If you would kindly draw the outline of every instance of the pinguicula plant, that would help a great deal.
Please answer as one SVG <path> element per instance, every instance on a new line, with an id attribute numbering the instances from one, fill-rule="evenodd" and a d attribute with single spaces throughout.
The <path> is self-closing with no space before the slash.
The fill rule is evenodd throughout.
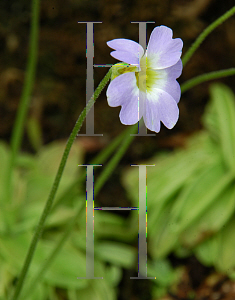
<path id="1" fill-rule="evenodd" d="M 111 55 L 122 62 L 110 69 L 98 86 L 90 100 L 78 118 L 65 147 L 60 164 L 43 211 L 35 231 L 25 259 L 22 263 L 22 269 L 18 276 L 11 296 L 11 300 L 19 299 L 23 287 L 39 241 L 41 237 L 47 219 L 52 209 L 54 201 L 72 145 L 89 111 L 108 82 L 112 79 L 107 90 L 107 98 L 110 106 L 121 106 L 120 119 L 123 124 L 131 125 L 136 123 L 143 117 L 146 127 L 152 131 L 159 132 L 161 122 L 169 129 L 173 128 L 178 119 L 179 113 L 178 105 L 180 94 L 198 84 L 207 80 L 228 76 L 235 74 L 235 68 L 202 75 L 192 79 L 182 85 L 181 90 L 176 79 L 180 76 L 182 69 L 182 64 L 185 65 L 202 42 L 211 31 L 235 13 L 235 6 L 214 22 L 200 35 L 192 46 L 184 55 L 181 63 L 182 40 L 178 38 L 172 38 L 172 30 L 165 26 L 156 27 L 151 34 L 147 49 L 143 49 L 138 43 L 124 39 L 117 39 L 108 42 L 108 46 L 115 50 Z M 12 151 L 5 183 L 7 200 L 5 204 L 11 200 L 11 193 L 13 172 L 21 143 L 23 130 L 29 105 L 29 101 L 33 86 L 33 82 L 36 66 L 38 42 L 39 20 L 39 0 L 32 0 L 32 7 L 31 34 L 29 58 L 24 88 L 13 132 L 11 145 Z M 118 163 L 133 139 L 137 129 L 136 125 L 129 128 L 121 135 L 91 163 L 104 163 L 113 152 L 115 153 L 96 182 L 95 189 L 95 194 L 99 191 Z M 71 233 L 81 207 L 79 207 L 61 238 L 55 246 L 45 263 L 35 276 L 35 278 L 42 278 L 49 267 L 62 248 Z M 5 226 L 5 234 L 11 233 L 10 223 L 7 214 L 10 208 L 6 206 L 2 207 Z"/>

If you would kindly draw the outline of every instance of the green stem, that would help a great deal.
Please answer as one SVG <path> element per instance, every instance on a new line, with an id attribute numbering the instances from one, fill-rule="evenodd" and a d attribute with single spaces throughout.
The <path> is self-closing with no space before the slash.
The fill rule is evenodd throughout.
<path id="1" fill-rule="evenodd" d="M 129 134 L 130 129 L 129 127 L 126 129 L 120 134 L 106 147 L 93 159 L 88 163 L 92 164 L 104 164 L 119 145 L 122 141 L 125 136 Z M 77 181 L 72 183 L 66 190 L 59 198 L 55 203 L 52 208 L 52 212 L 53 211 L 66 199 L 66 195 L 68 195 L 68 193 L 74 192 L 75 195 L 77 189 L 81 182 L 85 180 L 86 178 L 86 169 L 82 167 L 81 173 Z"/>
<path id="2" fill-rule="evenodd" d="M 114 141 L 113 145 L 117 145 L 117 140 L 120 144 L 120 138 L 125 139 L 121 145 L 106 167 L 97 180 L 94 187 L 95 192 L 96 196 L 100 190 L 103 186 L 114 169 L 124 154 L 126 150 L 134 138 L 136 136 L 130 135 L 138 131 L 138 124 L 132 126 L 124 131 L 125 135 L 121 134 Z M 72 219 L 68 225 L 66 230 L 61 237 L 54 249 L 41 268 L 38 273 L 35 277 L 24 295 L 24 298 L 40 280 L 42 280 L 43 276 L 48 268 L 49 268 L 51 264 L 69 237 L 72 232 L 74 226 L 81 212 L 81 201 L 76 209 L 77 211 Z M 95 163 L 100 160 L 95 159 Z M 101 155 L 104 156 L 104 154 Z"/>
<path id="3" fill-rule="evenodd" d="M 120 160 L 127 149 L 131 142 L 134 138 L 135 136 L 131 134 L 133 134 L 138 132 L 138 123 L 128 129 L 128 133 L 126 138 L 121 145 L 118 150 L 107 165 L 103 172 L 101 174 L 97 179 L 95 185 L 94 191 L 95 197 L 99 192 L 102 187 L 107 180 L 111 173 L 117 165 Z"/>
<path id="4" fill-rule="evenodd" d="M 207 27 L 198 37 L 196 40 L 189 49 L 184 55 L 182 59 L 182 62 L 185 67 L 186 64 L 197 49 L 207 36 L 217 27 L 230 17 L 235 13 L 235 6 L 233 6 L 233 7 Z"/>
<path id="5" fill-rule="evenodd" d="M 201 75 L 193 78 L 185 82 L 181 87 L 181 92 L 183 93 L 188 90 L 197 85 L 204 82 L 211 80 L 225 77 L 235 75 L 235 68 L 229 68 L 231 69 L 227 69 L 213 72 Z"/>
<path id="6" fill-rule="evenodd" d="M 103 89 L 108 82 L 111 76 L 111 68 L 106 75 L 100 83 L 96 90 L 77 120 L 68 140 L 60 163 L 54 182 L 47 201 L 37 227 L 27 254 L 22 270 L 20 274 L 12 300 L 18 299 L 20 293 L 26 276 L 38 242 L 41 236 L 44 225 L 48 215 L 49 215 L 61 178 L 63 173 L 70 150 L 75 139 L 84 121 L 87 114 L 93 105 Z"/>
<path id="7" fill-rule="evenodd" d="M 23 132 L 27 113 L 34 84 L 38 52 L 39 23 L 40 5 L 40 0 L 32 0 L 32 5 L 31 26 L 29 42 L 29 52 L 24 84 L 17 114 L 12 133 L 11 142 L 11 155 L 6 177 L 6 196 L 9 203 L 11 198 L 12 184 L 12 174 L 16 159 L 22 140 Z"/>
<path id="8" fill-rule="evenodd" d="M 72 232 L 77 220 L 79 217 L 82 211 L 82 202 L 79 202 L 76 208 L 76 212 L 72 219 L 70 221 L 57 244 L 49 256 L 45 261 L 43 265 L 41 266 L 39 271 L 32 281 L 31 283 L 20 299 L 25 299 L 30 293 L 35 286 L 42 280 L 44 275 L 46 271 L 50 266 L 60 251 Z"/>

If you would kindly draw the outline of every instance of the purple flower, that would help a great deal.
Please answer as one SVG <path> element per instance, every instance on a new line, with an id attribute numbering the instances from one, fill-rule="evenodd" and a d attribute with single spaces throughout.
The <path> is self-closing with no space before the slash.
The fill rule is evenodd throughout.
<path id="1" fill-rule="evenodd" d="M 116 51 L 111 52 L 111 56 L 123 62 L 113 66 L 111 81 L 107 90 L 107 96 L 108 104 L 112 107 L 121 106 L 120 117 L 120 121 L 126 125 L 131 125 L 136 123 L 143 117 L 146 127 L 152 131 L 160 132 L 160 121 L 169 129 L 173 128 L 177 121 L 179 116 L 179 111 L 177 103 L 179 102 L 181 93 L 179 83 L 175 80 L 182 74 L 182 67 L 181 56 L 183 44 L 182 40 L 178 38 L 172 39 L 173 34 L 171 29 L 165 26 L 159 26 L 152 31 L 145 54 L 141 45 L 131 40 L 125 39 L 115 39 L 107 42 L 107 45 Z"/>

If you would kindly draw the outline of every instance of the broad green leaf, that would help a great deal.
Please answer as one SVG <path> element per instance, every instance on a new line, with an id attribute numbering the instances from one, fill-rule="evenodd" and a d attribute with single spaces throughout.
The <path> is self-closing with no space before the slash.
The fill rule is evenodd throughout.
<path id="1" fill-rule="evenodd" d="M 60 251 L 45 274 L 43 281 L 51 285 L 64 288 L 77 288 L 81 287 L 86 286 L 86 280 L 77 280 L 77 277 L 85 277 L 86 265 L 85 254 L 68 247 L 63 247 Z M 19 272 L 22 266 L 24 257 L 29 246 L 30 242 L 31 234 L 25 234 L 23 235 L 18 235 L 14 237 L 8 237 L 0 239 L 0 253 L 8 263 L 8 264 L 14 268 L 15 276 Z M 28 279 L 31 280 L 39 270 L 41 266 L 45 263 L 51 252 L 54 249 L 55 245 L 48 241 L 40 241 L 30 268 Z"/>
<path id="2" fill-rule="evenodd" d="M 158 218 L 168 201 L 174 201 L 174 199 L 181 189 L 186 185 L 188 181 L 192 181 L 199 171 L 212 164 L 218 159 L 218 153 L 214 151 L 206 133 L 201 133 L 189 139 L 187 148 L 182 150 L 178 150 L 171 154 L 164 156 L 158 156 L 150 160 L 145 164 L 155 164 L 155 167 L 147 167 L 147 204 L 148 212 L 151 212 L 148 217 L 149 230 L 155 230 L 156 223 Z M 132 169 L 127 171 L 126 172 L 123 177 L 123 182 L 133 201 L 134 206 L 138 206 L 138 184 L 139 186 L 138 171 L 137 167 Z"/>
<path id="3" fill-rule="evenodd" d="M 234 215 L 233 217 L 223 228 L 218 234 L 218 250 L 216 259 L 214 263 L 219 270 L 223 272 L 229 273 L 233 271 L 234 273 L 235 263 L 235 257 L 234 253 L 235 247 L 235 220 Z"/>
<path id="4" fill-rule="evenodd" d="M 213 265 L 220 271 L 229 274 L 234 272 L 235 264 L 235 258 L 234 254 L 235 244 L 235 220 L 234 215 L 226 225 L 223 226 L 223 227 L 217 234 L 210 238 L 205 241 L 196 247 L 194 251 L 199 260 L 201 260 L 204 264 L 209 266 Z"/>
<path id="5" fill-rule="evenodd" d="M 5 230 L 5 219 L 7 216 L 8 224 L 11 228 L 11 230 L 14 230 L 15 222 L 18 217 L 18 210 L 21 205 L 24 201 L 27 187 L 27 183 L 23 175 L 23 171 L 18 168 L 13 169 L 12 176 L 12 187 L 10 190 L 12 199 L 8 199 L 6 192 L 7 188 L 6 183 L 7 178 L 8 180 L 7 170 L 9 166 L 10 150 L 8 146 L 4 143 L 0 141 L 0 208 L 1 206 L 0 213 L 0 232 Z"/>
<path id="6" fill-rule="evenodd" d="M 219 146 L 219 132 L 220 129 L 218 121 L 218 117 L 216 111 L 215 102 L 211 100 L 208 104 L 205 109 L 205 111 L 202 117 L 202 121 L 205 128 L 209 134 L 211 139 L 214 141 L 214 146 Z M 219 151 L 221 151 L 220 147 L 219 147 Z"/>
<path id="7" fill-rule="evenodd" d="M 226 173 L 224 166 L 218 161 L 216 164 L 207 169 L 198 176 L 187 189 L 184 190 L 177 200 L 175 205 L 172 210 L 172 215 L 173 221 L 177 223 L 179 232 L 183 231 L 205 212 L 212 203 L 215 202 L 216 198 L 224 192 L 228 186 L 234 179 L 234 174 L 230 173 Z"/>
<path id="8" fill-rule="evenodd" d="M 175 279 L 175 272 L 173 268 L 171 266 L 168 260 L 164 259 L 155 259 L 155 260 L 147 264 L 148 276 L 151 277 L 155 277 L 157 282 L 157 284 L 168 287 Z"/>
<path id="9" fill-rule="evenodd" d="M 90 300 L 115 300 L 117 299 L 115 291 L 115 289 L 110 287 L 107 280 L 106 281 L 104 277 L 103 279 L 92 280 L 87 280 L 88 282 L 88 287 L 87 287 L 83 289 L 79 289 L 77 292 L 77 299 L 81 300 L 85 300 L 89 299 Z"/>
<path id="10" fill-rule="evenodd" d="M 151 165 L 155 164 L 155 167 L 147 167 L 147 177 L 148 199 L 149 205 L 155 206 L 156 202 L 163 201 L 175 194 L 185 181 L 196 168 L 200 168 L 206 157 L 209 158 L 202 146 L 208 138 L 204 135 L 199 135 L 192 138 L 190 147 L 186 150 L 178 150 L 174 152 L 163 155 L 159 155 L 146 162 L 146 164 Z M 129 168 L 123 175 L 123 182 L 128 192 L 135 200 L 134 204 L 138 204 L 138 180 L 139 182 L 138 173 L 138 168 Z"/>
<path id="11" fill-rule="evenodd" d="M 47 199 L 53 183 L 65 145 L 60 142 L 56 142 L 43 147 L 35 159 L 35 165 L 29 169 L 24 176 L 25 186 L 27 182 L 27 189 L 26 186 L 20 195 L 19 188 L 16 198 L 18 202 L 19 197 L 22 193 L 22 204 L 18 214 L 17 215 L 17 226 L 15 226 L 16 232 L 30 229 L 35 227 L 43 210 L 43 208 Z M 68 199 L 75 196 L 74 192 L 69 193 L 68 189 L 75 180 L 76 180 L 79 169 L 77 165 L 82 159 L 82 153 L 79 144 L 75 143 L 69 156 L 58 191 L 58 196 L 62 195 L 66 189 L 65 201 L 63 202 L 66 203 Z M 58 225 L 65 223 L 73 214 L 64 208 L 63 212 L 62 209 L 54 211 L 47 224 L 47 226 Z M 18 186 L 20 182 L 18 181 Z"/>
<path id="12" fill-rule="evenodd" d="M 10 291 L 10 287 L 12 284 L 13 278 L 12 274 L 12 270 L 11 266 L 1 258 L 1 255 L 0 257 L 0 299 L 7 299 L 7 293 L 11 292 Z"/>
<path id="13" fill-rule="evenodd" d="M 131 225 L 128 219 L 126 220 L 122 217 L 116 214 L 106 211 L 102 211 L 96 210 L 94 213 L 94 226 L 95 238 L 110 238 L 120 240 L 123 242 L 129 242 L 131 241 L 135 238 L 138 233 L 138 223 L 132 224 Z M 137 215 L 139 215 L 137 211 L 133 212 Z"/>
<path id="14" fill-rule="evenodd" d="M 216 261 L 218 253 L 218 246 L 219 242 L 218 238 L 218 234 L 215 235 L 207 239 L 194 248 L 194 252 L 196 256 L 204 265 L 209 266 L 213 265 Z"/>
<path id="15" fill-rule="evenodd" d="M 234 198 L 235 200 L 235 186 L 233 182 L 223 193 L 217 196 L 215 200 L 192 225 L 187 228 L 182 233 L 180 237 L 181 242 L 188 247 L 192 247 L 198 243 L 202 241 L 208 237 L 218 232 L 222 227 L 230 218 L 232 214 L 234 214 L 235 203 Z"/>
<path id="16" fill-rule="evenodd" d="M 117 286 L 120 281 L 121 281 L 122 275 L 122 270 L 121 268 L 114 265 L 110 265 L 110 266 L 107 265 L 105 269 L 105 278 L 108 282 L 110 286 Z"/>
<path id="17" fill-rule="evenodd" d="M 90 280 L 86 280 L 88 281 L 88 285 L 86 288 L 77 290 L 77 292 L 74 288 L 73 290 L 68 290 L 68 294 L 69 300 L 75 300 L 80 299 L 78 300 L 95 299 L 102 299 L 116 300 L 116 294 L 114 287 L 120 282 L 121 278 L 122 271 L 119 267 L 113 266 L 112 265 L 105 268 L 105 274 L 103 278 L 104 279 Z"/>
<path id="18" fill-rule="evenodd" d="M 161 213 L 155 221 L 155 225 L 153 229 L 152 227 L 150 232 L 149 228 L 150 228 L 149 224 L 147 225 L 148 227 L 148 235 L 147 239 L 148 245 L 148 249 L 153 258 L 157 258 L 160 259 L 165 257 L 171 252 L 178 242 L 178 237 L 175 230 L 175 225 L 170 219 L 170 214 L 172 207 L 172 203 L 168 203 L 161 211 Z"/>
<path id="19" fill-rule="evenodd" d="M 123 244 L 109 241 L 110 242 L 99 242 L 95 243 L 95 253 L 96 257 L 102 260 L 121 267 L 125 268 L 129 268 L 133 267 L 137 256 L 136 250 L 132 247 L 128 245 Z"/>
<path id="20" fill-rule="evenodd" d="M 24 176 L 26 172 L 30 170 L 35 169 L 37 163 L 36 161 L 36 157 L 34 155 L 27 153 L 19 153 L 18 157 L 16 159 L 16 164 L 17 168 L 23 169 L 24 173 L 23 172 Z"/>
<path id="21" fill-rule="evenodd" d="M 15 233 L 19 233 L 27 230 L 32 229 L 35 227 L 35 223 L 37 223 L 41 214 L 42 214 L 43 208 L 43 203 L 34 202 L 30 202 L 24 209 L 21 215 L 21 220 L 15 230 Z M 45 228 L 52 227 L 56 227 L 66 225 L 69 220 L 74 216 L 74 209 L 62 206 L 63 207 L 60 207 L 49 215 L 48 220 L 46 223 Z"/>
<path id="22" fill-rule="evenodd" d="M 225 163 L 231 170 L 235 170 L 235 99 L 234 95 L 230 89 L 226 86 L 222 84 L 215 84 L 211 86 L 211 97 L 214 104 L 219 131 L 220 146 L 221 146 L 224 159 Z"/>
<path id="23" fill-rule="evenodd" d="M 47 287 L 46 289 L 45 284 L 39 283 L 32 289 L 31 288 L 30 294 L 26 297 L 22 298 L 21 296 L 20 300 L 46 300 L 48 296 L 47 291 Z"/>
<path id="24" fill-rule="evenodd" d="M 28 174 L 28 180 L 27 201 L 38 201 L 42 202 L 46 201 L 52 185 L 54 181 L 55 175 L 58 169 L 59 165 L 65 146 L 65 142 L 54 142 L 49 145 L 43 147 L 39 152 L 37 156 L 37 164 L 34 170 L 31 170 Z M 79 145 L 76 141 L 72 147 L 71 151 L 68 158 L 60 184 L 57 194 L 57 197 L 61 195 L 71 184 L 71 182 L 75 181 L 77 177 L 79 170 L 78 164 L 81 164 L 83 159 L 83 154 Z"/>

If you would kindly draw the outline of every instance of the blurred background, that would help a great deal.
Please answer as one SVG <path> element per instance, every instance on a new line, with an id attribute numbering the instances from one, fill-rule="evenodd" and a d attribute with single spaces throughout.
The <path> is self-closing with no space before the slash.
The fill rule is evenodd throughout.
<path id="1" fill-rule="evenodd" d="M 18 233 L 14 235 L 11 241 L 2 241 L 2 281 L 0 292 L 1 299 L 7 299 L 10 290 L 14 287 L 23 259 L 15 263 L 9 262 L 15 254 L 11 257 L 5 254 L 19 244 L 23 258 L 28 248 L 28 237 L 21 241 L 20 233 L 33 232 L 41 212 L 60 161 L 61 152 L 74 125 L 86 102 L 86 24 L 77 24 L 83 21 L 98 21 L 103 23 L 94 25 L 94 64 L 113 64 L 118 62 L 110 56 L 111 49 L 106 45 L 107 41 L 117 38 L 126 38 L 138 42 L 138 24 L 131 24 L 132 21 L 156 21 L 146 26 L 148 39 L 154 26 L 165 25 L 173 29 L 174 38 L 180 37 L 184 43 L 183 54 L 202 31 L 210 24 L 234 5 L 234 0 L 166 0 L 126 1 L 90 0 L 40 0 L 40 30 L 38 56 L 35 84 L 33 90 L 21 148 L 22 156 L 16 176 L 19 180 L 19 186 L 15 187 L 15 196 L 24 207 L 11 224 L 20 224 Z M 213 261 L 208 261 L 201 256 L 192 249 L 218 232 L 226 224 L 232 220 L 233 200 L 228 203 L 228 215 L 215 229 L 191 243 L 183 243 L 183 248 L 175 247 L 175 241 L 160 253 L 155 253 L 157 234 L 154 228 L 156 219 L 161 225 L 168 216 L 163 214 L 167 211 L 149 217 L 150 228 L 149 259 L 152 263 L 148 272 L 160 274 L 156 284 L 149 280 L 130 280 L 137 270 L 136 259 L 138 244 L 137 214 L 117 212 L 115 217 L 110 213 L 103 219 L 97 215 L 99 222 L 97 233 L 98 270 L 106 270 L 112 280 L 101 286 L 97 283 L 91 283 L 92 289 L 86 283 L 76 286 L 77 281 L 69 281 L 71 269 L 51 270 L 40 283 L 40 291 L 23 299 L 124 299 L 205 299 L 235 299 L 235 286 L 232 278 Z M 200 174 L 204 174 L 202 168 L 208 163 L 209 169 L 217 158 L 211 158 L 212 147 L 198 158 L 197 146 L 206 143 L 200 135 L 202 131 L 206 134 L 212 132 L 212 143 L 220 141 L 209 125 L 211 119 L 216 120 L 211 107 L 205 118 L 205 110 L 211 97 L 209 90 L 212 81 L 197 86 L 183 94 L 179 103 L 180 115 L 179 121 L 173 129 L 169 130 L 162 126 L 160 133 L 150 137 L 136 137 L 117 166 L 96 197 L 96 206 L 133 206 L 138 200 L 138 190 L 132 192 L 133 186 L 138 187 L 138 174 L 129 174 L 130 164 L 147 162 L 159 164 L 158 170 L 147 175 L 157 181 L 166 169 L 170 170 L 179 161 L 178 171 L 174 171 L 176 177 L 180 173 L 191 177 L 191 183 Z M 10 138 L 22 90 L 27 62 L 31 12 L 31 0 L 0 0 L 0 137 L 4 145 L 2 149 L 2 158 L 8 156 Z M 60 196 L 62 200 L 43 237 L 53 247 L 71 216 L 79 195 L 83 199 L 85 192 L 85 181 L 81 182 L 79 189 L 69 196 L 69 201 L 61 196 L 77 178 L 76 163 L 84 164 L 88 163 L 111 143 L 126 127 L 119 122 L 119 108 L 108 107 L 105 91 L 106 87 L 95 104 L 95 133 L 103 134 L 103 137 L 79 137 L 76 141 L 70 166 L 76 176 L 68 170 Z M 235 63 L 235 18 L 231 17 L 208 36 L 189 62 L 178 80 L 181 84 L 195 76 L 214 71 L 233 67 Z M 84 215 L 77 225 L 67 250 L 73 245 L 80 254 L 64 254 L 64 266 L 68 256 L 76 260 L 79 255 L 84 262 Z M 175 204 L 181 191 L 185 195 L 184 186 L 188 186 L 182 178 L 182 183 L 172 194 L 162 198 L 164 203 L 169 204 L 169 196 Z M 94 86 L 97 87 L 109 68 L 94 68 Z M 216 80 L 227 85 L 232 91 L 222 90 L 222 94 L 235 92 L 234 76 Z M 148 187 L 150 206 L 154 209 L 157 195 Z M 199 160 L 189 175 L 186 170 L 188 165 Z M 167 185 L 172 178 L 168 176 L 159 189 L 164 186 L 168 192 Z M 107 249 L 111 252 L 119 249 L 117 253 L 107 259 L 106 255 Z M 187 159 L 184 150 L 196 154 Z M 45 260 L 46 256 L 35 260 L 39 262 L 35 269 L 39 271 L 40 259 Z M 220 172 L 228 172 L 223 162 Z M 56 279 L 55 273 L 61 272 L 61 278 Z M 95 179 L 99 176 L 101 170 L 96 170 Z M 84 124 L 80 133 L 86 133 Z M 63 283 L 63 276 L 67 278 L 67 284 Z M 235 119 L 231 118 L 231 124 L 235 125 Z M 213 177 L 209 183 L 213 189 Z M 40 169 L 43 164 L 47 166 L 44 170 Z M 186 159 L 175 158 L 175 154 Z M 21 213 L 27 205 L 28 211 Z M 218 171 L 211 171 L 212 177 Z M 125 253 L 119 261 L 120 253 Z M 195 136 L 200 140 L 191 140 Z M 227 152 L 222 149 L 222 156 Z M 219 197 L 221 190 L 214 197 Z M 75 238 L 80 234 L 83 238 Z M 195 222 L 200 218 L 195 216 Z M 209 208 L 205 207 L 203 213 Z"/>

